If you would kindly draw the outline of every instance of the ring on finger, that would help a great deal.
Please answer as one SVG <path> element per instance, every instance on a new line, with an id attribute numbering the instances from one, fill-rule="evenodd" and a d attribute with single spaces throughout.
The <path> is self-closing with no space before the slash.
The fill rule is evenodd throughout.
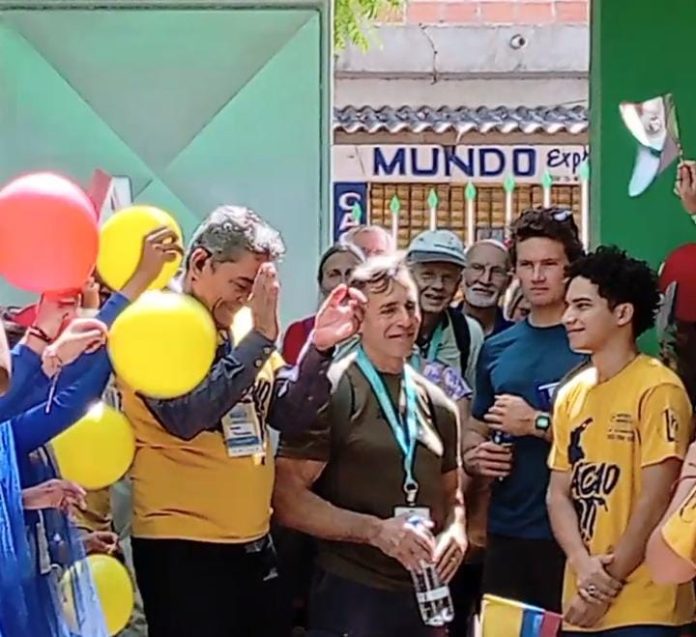
<path id="1" fill-rule="evenodd" d="M 586 587 L 586 590 L 589 595 L 593 597 L 597 597 L 598 593 L 599 592 L 597 588 L 594 584 L 591 584 Z"/>

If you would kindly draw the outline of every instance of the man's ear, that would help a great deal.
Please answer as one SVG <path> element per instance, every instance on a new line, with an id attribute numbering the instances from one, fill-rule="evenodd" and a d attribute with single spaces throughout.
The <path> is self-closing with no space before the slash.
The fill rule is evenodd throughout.
<path id="1" fill-rule="evenodd" d="M 633 320 L 634 312 L 634 306 L 629 303 L 623 303 L 618 305 L 615 309 L 615 313 L 617 318 L 618 324 L 622 327 L 629 324 Z"/>
<path id="2" fill-rule="evenodd" d="M 188 267 L 189 271 L 194 275 L 200 275 L 205 267 L 211 255 L 203 248 L 198 248 L 194 249 L 189 258 Z"/>

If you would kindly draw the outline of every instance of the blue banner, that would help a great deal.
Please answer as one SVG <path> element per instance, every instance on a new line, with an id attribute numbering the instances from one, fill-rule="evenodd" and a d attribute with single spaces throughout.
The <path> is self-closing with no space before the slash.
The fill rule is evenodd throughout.
<path id="1" fill-rule="evenodd" d="M 368 203 L 367 194 L 368 186 L 367 182 L 334 182 L 333 238 L 334 242 L 338 241 L 341 235 L 357 225 L 363 225 L 367 223 L 367 207 Z M 359 206 L 360 214 L 359 220 L 354 218 L 353 212 L 356 208 L 356 204 Z"/>

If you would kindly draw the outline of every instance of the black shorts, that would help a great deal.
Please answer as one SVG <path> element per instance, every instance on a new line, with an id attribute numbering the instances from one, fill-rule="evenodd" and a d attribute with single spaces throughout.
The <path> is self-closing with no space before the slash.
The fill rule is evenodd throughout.
<path id="1" fill-rule="evenodd" d="M 561 612 L 562 589 L 565 564 L 565 556 L 555 540 L 514 538 L 489 534 L 485 555 L 482 586 L 483 592 L 535 606 L 557 613 Z"/>

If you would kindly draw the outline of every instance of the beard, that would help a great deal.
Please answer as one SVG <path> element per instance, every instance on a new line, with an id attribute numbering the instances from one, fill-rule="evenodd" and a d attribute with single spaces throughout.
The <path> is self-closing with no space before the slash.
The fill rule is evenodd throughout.
<path id="1" fill-rule="evenodd" d="M 487 309 L 498 305 L 500 294 L 496 291 L 491 295 L 481 293 L 471 289 L 467 289 L 465 292 L 465 298 L 468 304 L 473 307 L 483 309 Z"/>

